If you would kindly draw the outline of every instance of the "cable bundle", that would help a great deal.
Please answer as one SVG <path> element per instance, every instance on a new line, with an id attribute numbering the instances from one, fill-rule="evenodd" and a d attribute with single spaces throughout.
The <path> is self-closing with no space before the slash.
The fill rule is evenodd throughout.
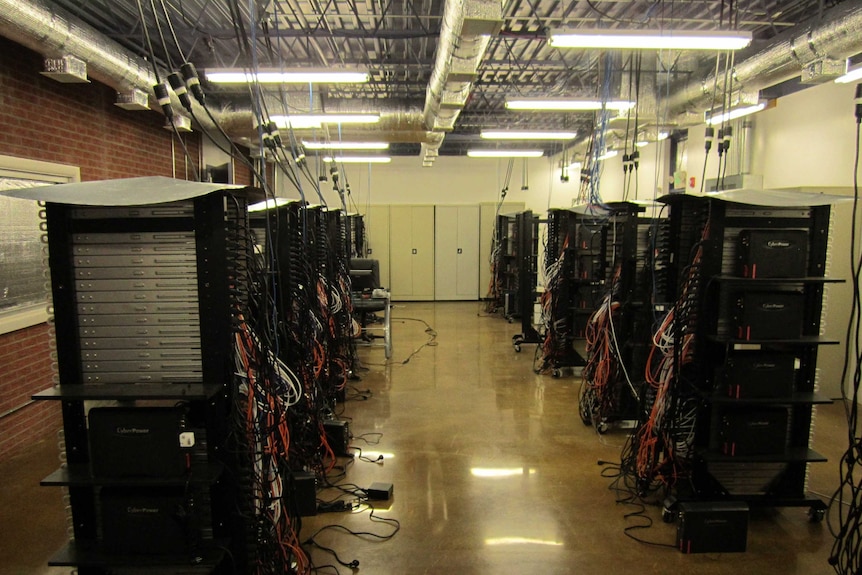
<path id="1" fill-rule="evenodd" d="M 697 406 L 696 398 L 680 385 L 684 380 L 682 370 L 692 362 L 694 353 L 697 294 L 701 278 L 700 266 L 703 255 L 703 244 L 709 237 L 709 224 L 708 219 L 702 232 L 700 241 L 695 244 L 690 265 L 683 273 L 676 303 L 663 319 L 654 334 L 645 372 L 647 386 L 646 401 L 643 405 L 643 420 L 631 438 L 631 455 L 634 459 L 634 470 L 640 491 L 645 492 L 657 484 L 671 487 L 687 475 L 693 441 Z"/>

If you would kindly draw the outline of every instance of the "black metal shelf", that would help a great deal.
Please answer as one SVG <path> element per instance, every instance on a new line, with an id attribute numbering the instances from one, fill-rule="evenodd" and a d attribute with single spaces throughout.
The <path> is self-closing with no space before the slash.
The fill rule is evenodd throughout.
<path id="1" fill-rule="evenodd" d="M 99 384 L 61 385 L 44 390 L 33 395 L 32 400 L 100 400 L 121 399 L 205 400 L 211 398 L 224 388 L 219 384 L 199 384 L 177 383 L 160 384 L 156 383 L 136 384 Z"/>
<path id="2" fill-rule="evenodd" d="M 847 280 L 837 278 L 815 277 L 769 278 L 750 278 L 728 275 L 718 275 L 711 278 L 715 281 L 725 283 L 754 284 L 792 284 L 809 283 L 813 284 L 822 283 L 843 283 Z"/>
<path id="3" fill-rule="evenodd" d="M 200 548 L 189 554 L 122 554 L 106 552 L 94 543 L 88 545 L 74 542 L 70 542 L 49 559 L 48 566 L 71 567 L 79 566 L 94 567 L 121 567 L 125 566 L 146 567 L 191 567 L 189 566 L 215 568 L 223 559 L 225 555 L 225 549 L 221 547 L 217 541 L 211 540 L 204 540 Z"/>
<path id="4" fill-rule="evenodd" d="M 718 343 L 735 345 L 739 344 L 764 345 L 798 345 L 802 346 L 821 345 L 836 345 L 840 343 L 838 340 L 829 339 L 818 336 L 804 336 L 795 338 L 777 339 L 752 339 L 748 340 L 744 339 L 733 338 L 723 335 L 707 335 L 707 340 Z"/>
<path id="5" fill-rule="evenodd" d="M 821 454 L 805 447 L 790 447 L 784 453 L 772 454 L 742 455 L 731 456 L 719 452 L 707 451 L 701 453 L 701 457 L 707 462 L 722 463 L 734 463 L 732 462 L 745 463 L 757 462 L 766 463 L 775 463 L 784 462 L 788 463 L 817 462 L 826 462 L 827 458 Z"/>
<path id="6" fill-rule="evenodd" d="M 803 405 L 832 404 L 833 400 L 823 395 L 816 393 L 795 393 L 790 397 L 743 398 L 738 398 L 722 395 L 711 395 L 707 397 L 713 404 L 730 405 Z"/>
<path id="7" fill-rule="evenodd" d="M 58 469 L 46 477 L 40 482 L 40 486 L 58 486 L 62 487 L 77 486 L 126 486 L 139 487 L 183 486 L 190 483 L 208 485 L 214 483 L 224 470 L 224 465 L 217 462 L 207 462 L 200 464 L 192 464 L 192 469 L 190 474 L 184 476 L 163 478 L 151 477 L 133 477 L 111 478 L 93 477 L 88 466 L 84 464 L 71 465 Z"/>

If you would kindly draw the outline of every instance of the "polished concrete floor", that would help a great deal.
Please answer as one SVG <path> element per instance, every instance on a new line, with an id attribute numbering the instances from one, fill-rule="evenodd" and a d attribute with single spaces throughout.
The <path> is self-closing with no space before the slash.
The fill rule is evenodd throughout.
<path id="1" fill-rule="evenodd" d="M 376 516 L 398 519 L 402 530 L 388 541 L 327 530 L 315 540 L 335 550 L 342 561 L 359 561 L 358 572 L 373 575 L 407 575 L 456 573 L 460 575 L 585 574 L 815 574 L 832 572 L 826 561 L 832 541 L 825 524 L 808 524 L 805 508 L 763 509 L 752 514 L 746 554 L 684 555 L 673 549 L 642 544 L 625 536 L 623 529 L 636 521 L 624 517 L 634 508 L 618 503 L 598 461 L 618 461 L 626 431 L 614 429 L 601 436 L 581 422 L 576 410 L 579 378 L 540 376 L 532 373 L 533 345 L 515 354 L 510 338 L 519 328 L 497 317 L 483 317 L 475 303 L 403 303 L 393 309 L 394 355 L 386 366 L 382 349 L 362 349 L 359 354 L 367 369 L 355 386 L 367 400 L 355 399 L 344 405 L 356 445 L 374 460 L 382 453 L 382 464 L 356 460 L 348 469 L 346 481 L 365 487 L 376 481 L 394 483 L 394 498 L 377 506 Z M 60 574 L 69 570 L 43 567 L 50 553 L 62 544 L 65 532 L 61 496 L 56 490 L 38 487 L 38 480 L 57 467 L 56 446 L 46 440 L 13 461 L 0 463 L 0 574 Z M 814 447 L 830 457 L 830 463 L 811 466 L 810 489 L 826 495 L 837 485 L 837 463 L 843 435 L 843 410 L 835 404 L 818 409 Z M 303 538 L 327 524 L 341 524 L 353 530 L 384 535 L 392 531 L 391 524 L 376 522 L 363 510 L 352 513 L 328 513 L 304 520 Z M 637 531 L 635 535 L 656 543 L 674 544 L 675 526 L 661 523 L 658 509 L 648 508 L 645 515 L 654 519 L 652 528 Z M 400 362 L 430 339 L 423 324 L 421 319 L 437 330 L 436 345 L 424 347 L 405 364 Z M 311 555 L 318 566 L 334 562 L 332 556 L 318 549 Z"/>

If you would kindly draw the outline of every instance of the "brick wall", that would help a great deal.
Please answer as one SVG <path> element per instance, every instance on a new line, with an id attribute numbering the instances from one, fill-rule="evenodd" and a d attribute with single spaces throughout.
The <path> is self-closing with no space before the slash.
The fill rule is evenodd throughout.
<path id="1" fill-rule="evenodd" d="M 172 145 L 172 133 L 163 128 L 165 118 L 155 111 L 126 111 L 115 106 L 116 94 L 114 90 L 98 83 L 84 84 L 62 84 L 41 76 L 42 56 L 0 37 L 0 154 L 79 166 L 83 181 L 152 175 L 186 177 L 186 164 L 180 144 Z M 0 461 L 26 447 L 31 438 L 55 434 L 60 425 L 59 405 L 54 402 L 38 402 L 27 405 L 31 393 L 51 386 L 51 374 L 47 326 L 41 325 L 0 336 Z M 194 133 L 183 135 L 192 158 L 192 165 L 198 166 L 200 151 L 200 135 Z M 4 416 L 10 410 L 17 410 Z"/>
<path id="2" fill-rule="evenodd" d="M 60 406 L 58 402 L 41 402 L 29 403 L 32 394 L 51 386 L 53 371 L 51 367 L 48 326 L 43 324 L 0 335 L 0 422 L 0 460 L 20 451 L 34 440 L 55 434 L 61 425 Z"/>

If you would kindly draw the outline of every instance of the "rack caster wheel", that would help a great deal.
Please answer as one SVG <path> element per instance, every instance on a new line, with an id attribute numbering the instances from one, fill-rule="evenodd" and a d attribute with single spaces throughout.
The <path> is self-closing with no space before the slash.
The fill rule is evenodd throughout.
<path id="1" fill-rule="evenodd" d="M 608 423 L 606 422 L 598 422 L 595 426 L 598 433 L 603 435 L 604 434 L 608 431 L 609 427 Z"/>
<path id="2" fill-rule="evenodd" d="M 552 373 L 552 377 L 558 379 L 562 377 L 562 371 L 559 369 L 553 369 Z"/>
<path id="3" fill-rule="evenodd" d="M 510 324 L 514 323 L 514 322 L 513 318 L 507 318 L 507 322 Z"/>
<path id="4" fill-rule="evenodd" d="M 661 516 L 663 523 L 674 523 L 676 520 L 676 513 L 666 507 L 662 509 Z"/>
<path id="5" fill-rule="evenodd" d="M 808 511 L 808 519 L 810 523 L 818 523 L 822 522 L 825 517 L 826 510 L 818 507 L 811 507 Z"/>
<path id="6" fill-rule="evenodd" d="M 522 352 L 521 351 L 521 347 L 520 344 L 513 344 L 514 351 L 518 353 Z"/>

